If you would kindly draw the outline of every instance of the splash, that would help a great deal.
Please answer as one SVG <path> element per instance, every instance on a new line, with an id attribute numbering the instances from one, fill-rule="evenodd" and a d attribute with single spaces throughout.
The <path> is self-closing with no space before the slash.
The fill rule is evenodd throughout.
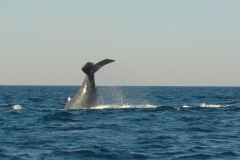
<path id="1" fill-rule="evenodd" d="M 18 105 L 15 105 L 11 107 L 15 110 L 19 110 L 22 109 L 22 106 Z"/>
<path id="2" fill-rule="evenodd" d="M 124 109 L 139 108 L 157 108 L 158 106 L 147 104 L 145 105 L 102 105 L 94 107 L 89 108 L 91 109 Z"/>
<path id="3" fill-rule="evenodd" d="M 75 110 L 88 109 L 96 110 L 111 109 L 124 109 L 139 108 L 157 108 L 158 106 L 148 104 L 144 105 L 101 105 L 89 108 L 80 108 Z M 58 109 L 56 110 L 63 111 L 67 111 L 65 108 L 63 109 Z"/>

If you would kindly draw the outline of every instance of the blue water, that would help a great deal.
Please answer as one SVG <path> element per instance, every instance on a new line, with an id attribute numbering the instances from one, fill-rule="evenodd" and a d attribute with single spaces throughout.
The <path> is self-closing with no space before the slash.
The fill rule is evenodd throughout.
<path id="1" fill-rule="evenodd" d="M 236 87 L 98 87 L 98 96 L 99 105 L 90 109 L 85 109 L 74 111 L 69 111 L 63 110 L 69 96 L 73 97 L 80 87 L 42 86 L 0 86 L 0 159 L 10 159 L 15 160 L 20 159 L 45 159 L 55 159 L 59 160 L 64 159 L 118 159 L 240 159 L 240 88 Z"/>

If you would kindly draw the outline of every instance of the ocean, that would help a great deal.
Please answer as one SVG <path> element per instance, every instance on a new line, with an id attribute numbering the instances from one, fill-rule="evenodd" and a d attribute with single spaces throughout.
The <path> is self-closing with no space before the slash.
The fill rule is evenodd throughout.
<path id="1" fill-rule="evenodd" d="M 84 159 L 97 160 L 101 159 L 105 160 L 112 159 L 126 160 L 143 159 L 161 159 L 174 160 L 197 159 L 240 159 L 240 87 L 123 87 L 112 87 L 103 86 L 97 87 L 98 93 L 98 106 L 87 109 L 68 111 L 64 109 L 68 97 L 74 97 L 80 86 L 0 86 L 0 160 L 65 160 Z"/>

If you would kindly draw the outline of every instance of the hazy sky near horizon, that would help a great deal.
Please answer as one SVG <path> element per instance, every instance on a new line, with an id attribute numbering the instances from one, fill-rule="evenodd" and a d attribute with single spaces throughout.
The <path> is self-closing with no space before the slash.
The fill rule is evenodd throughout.
<path id="1" fill-rule="evenodd" d="M 20 0 L 1 0 L 0 5 L 0 71 L 1 75 L 0 85 L 81 85 L 85 76 L 81 68 L 87 61 L 96 63 L 106 58 L 115 59 L 116 61 L 103 67 L 95 74 L 96 84 L 116 86 L 122 85 L 165 86 L 240 86 L 240 0 L 234 0 L 148 0 L 83 0 Z"/>

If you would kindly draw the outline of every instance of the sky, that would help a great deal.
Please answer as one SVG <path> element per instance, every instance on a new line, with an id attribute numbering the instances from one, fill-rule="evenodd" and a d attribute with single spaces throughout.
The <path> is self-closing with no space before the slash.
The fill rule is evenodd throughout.
<path id="1" fill-rule="evenodd" d="M 40 0 L 0 0 L 0 85 L 82 85 L 85 75 L 80 68 L 87 62 L 96 63 L 106 58 L 117 60 L 101 68 L 95 75 L 96 85 L 101 86 L 240 86 L 240 0 L 234 0 L 120 0 Z"/>

